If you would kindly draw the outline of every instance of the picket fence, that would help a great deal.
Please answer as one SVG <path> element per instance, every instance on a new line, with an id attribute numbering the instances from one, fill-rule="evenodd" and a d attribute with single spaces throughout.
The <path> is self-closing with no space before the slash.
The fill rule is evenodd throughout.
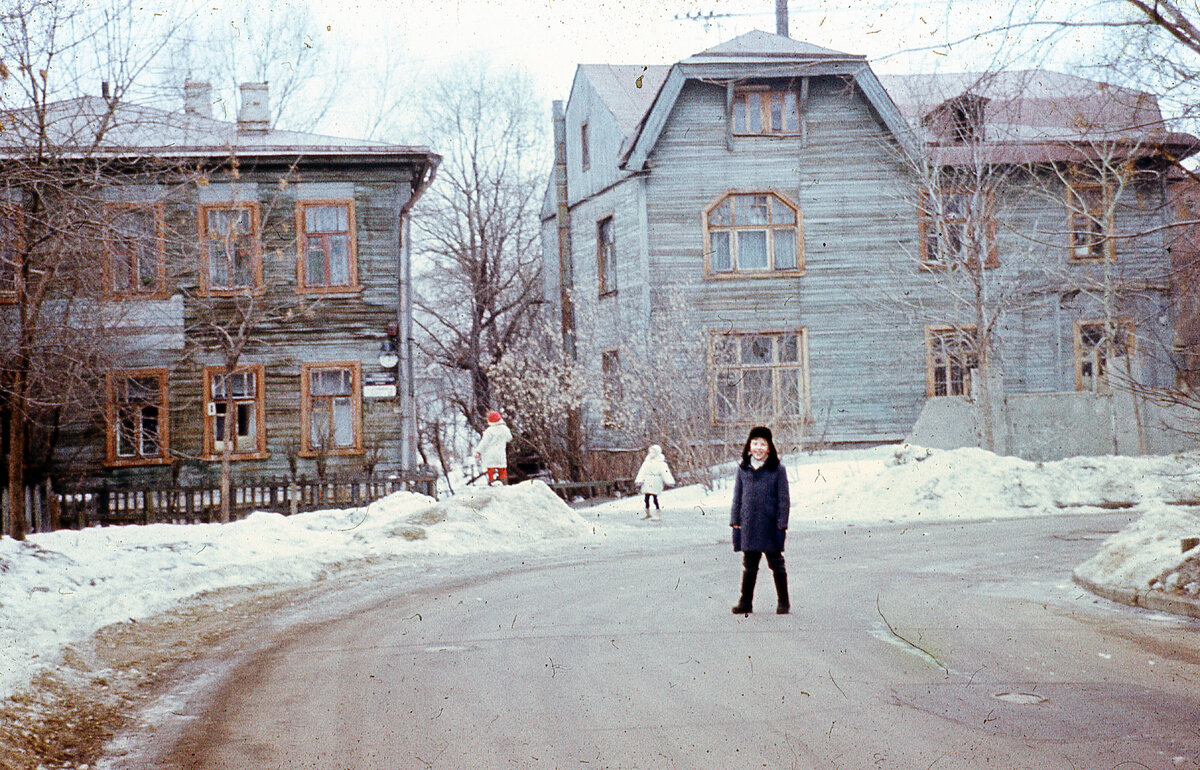
<path id="1" fill-rule="evenodd" d="M 71 485 L 58 490 L 48 481 L 25 490 L 26 531 L 30 533 L 69 528 L 80 529 L 91 526 L 164 523 L 187 524 L 219 521 L 221 514 L 221 493 L 218 485 L 185 485 L 174 487 L 118 488 L 101 485 Z M 276 478 L 234 482 L 231 489 L 231 518 L 241 518 L 253 511 L 268 511 L 290 514 L 327 508 L 353 507 L 364 505 L 398 491 L 412 491 L 436 497 L 436 474 L 421 473 L 400 476 L 297 478 Z M 6 490 L 0 489 L 0 532 L 9 533 L 10 507 Z"/>

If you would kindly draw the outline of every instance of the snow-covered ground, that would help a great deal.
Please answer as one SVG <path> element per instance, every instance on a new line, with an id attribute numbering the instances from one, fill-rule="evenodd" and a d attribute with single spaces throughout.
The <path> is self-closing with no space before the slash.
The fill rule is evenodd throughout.
<path id="1" fill-rule="evenodd" d="M 232 524 L 127 526 L 36 534 L 23 543 L 0 537 L 0 698 L 25 687 L 41 668 L 55 666 L 60 651 L 114 622 L 149 617 L 202 592 L 229 587 L 303 584 L 356 565 L 488 552 L 549 552 L 566 544 L 600 548 L 627 547 L 650 538 L 687 545 L 727 539 L 731 483 L 726 475 L 711 492 L 697 486 L 669 490 L 661 496 L 665 522 L 642 521 L 640 496 L 573 511 L 539 481 L 502 488 L 470 487 L 443 501 L 401 492 L 364 508 L 317 512 L 289 517 L 261 512 Z M 971 449 L 939 451 L 907 446 L 795 455 L 786 458 L 792 493 L 791 527 L 996 518 L 1095 511 L 1099 508 L 1134 503 L 1145 516 L 1106 542 L 1098 554 L 1083 565 L 1064 565 L 1097 585 L 1144 587 L 1182 562 L 1179 537 L 1200 535 L 1199 510 L 1178 503 L 1200 500 L 1200 456 L 1075 458 L 1053 463 L 1033 463 Z M 1193 583 L 1175 588 L 1197 596 L 1200 586 Z"/>

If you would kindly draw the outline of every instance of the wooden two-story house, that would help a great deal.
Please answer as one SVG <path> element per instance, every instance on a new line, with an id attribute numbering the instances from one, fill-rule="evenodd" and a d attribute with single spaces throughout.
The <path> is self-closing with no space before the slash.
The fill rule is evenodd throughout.
<path id="1" fill-rule="evenodd" d="M 557 106 L 558 159 L 542 208 L 547 300 L 567 309 L 562 322 L 580 360 L 601 378 L 616 379 L 646 347 L 633 344 L 660 335 L 649 347 L 688 346 L 705 371 L 662 370 L 663 389 L 680 379 L 707 378 L 705 414 L 713 440 L 737 440 L 750 424 L 762 422 L 781 428 L 789 443 L 865 444 L 902 440 L 931 398 L 977 398 L 985 384 L 998 404 L 1013 394 L 1103 391 L 1117 375 L 1154 387 L 1174 382 L 1165 171 L 1169 162 L 1196 151 L 1192 137 L 1166 133 L 1153 95 L 1047 72 L 890 78 L 878 77 L 864 57 L 833 51 L 765 32 L 751 32 L 669 66 L 580 65 L 565 106 Z M 651 437 L 623 436 L 620 425 L 595 414 L 597 446 L 633 448 Z M 663 336 L 654 322 L 679 309 L 698 334 L 672 320 Z"/>
<path id="2" fill-rule="evenodd" d="M 245 84 L 236 122 L 212 117 L 211 88 L 189 81 L 182 111 L 173 111 L 89 97 L 51 104 L 39 127 L 56 152 L 45 169 L 83 168 L 94 177 L 86 188 L 97 223 L 89 292 L 72 299 L 82 309 L 64 328 L 102 318 L 116 331 L 105 336 L 105 370 L 91 377 L 99 391 L 95 403 L 63 402 L 54 406 L 55 435 L 49 475 L 66 482 L 80 479 L 135 484 L 212 482 L 224 457 L 230 458 L 236 479 L 411 470 L 416 464 L 411 372 L 408 220 L 413 204 L 432 180 L 440 158 L 429 149 L 274 129 L 269 121 L 267 84 Z M 0 321 L 11 331 L 19 328 L 26 296 L 21 284 L 22 212 L 31 188 L 14 183 L 5 188 L 10 212 L 0 285 Z M 6 162 L 23 163 L 28 146 L 5 145 Z M 72 154 L 78 140 L 87 152 Z"/>

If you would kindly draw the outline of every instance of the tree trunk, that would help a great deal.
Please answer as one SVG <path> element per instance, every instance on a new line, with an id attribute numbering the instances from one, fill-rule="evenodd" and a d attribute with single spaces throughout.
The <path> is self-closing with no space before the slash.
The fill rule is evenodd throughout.
<path id="1" fill-rule="evenodd" d="M 18 396 L 14 401 L 10 410 L 9 431 L 8 480 L 9 514 L 9 534 L 14 540 L 24 541 L 26 533 L 26 518 L 24 490 L 24 465 L 25 421 L 24 404 Z M 15 375 L 14 395 L 23 393 L 24 375 L 18 371 Z"/>
<path id="2" fill-rule="evenodd" d="M 233 445 L 237 435 L 237 418 L 236 407 L 230 399 L 224 404 L 226 409 L 223 430 L 223 441 L 221 461 L 220 490 L 220 519 L 222 523 L 229 523 L 231 519 L 231 464 Z M 228 382 L 225 383 L 226 393 L 228 393 Z"/>

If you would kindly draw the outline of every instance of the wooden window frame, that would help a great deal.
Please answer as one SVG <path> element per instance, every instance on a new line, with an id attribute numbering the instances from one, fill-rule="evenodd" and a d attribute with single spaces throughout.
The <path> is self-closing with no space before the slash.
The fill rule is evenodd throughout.
<path id="1" fill-rule="evenodd" d="M 1112 186 L 1102 182 L 1083 182 L 1067 186 L 1067 206 L 1068 257 L 1071 263 L 1082 264 L 1115 260 L 1115 223 Z M 1093 235 L 1092 227 L 1099 225 L 1102 230 L 1100 241 L 1088 237 L 1089 243 L 1083 243 L 1083 237 Z M 1097 200 L 1085 197 L 1085 193 L 1093 195 L 1098 192 Z M 1097 204 L 1101 211 L 1097 212 L 1093 204 Z M 1086 254 L 1079 254 L 1082 249 L 1088 250 Z"/>
<path id="2" fill-rule="evenodd" d="M 709 415 L 712 426 L 738 426 L 772 420 L 807 422 L 811 420 L 811 392 L 807 326 L 795 329 L 743 331 L 710 331 L 708 350 L 708 367 L 710 375 L 709 400 Z M 773 415 L 747 414 L 743 388 L 748 370 L 765 370 L 771 373 L 771 398 Z M 771 337 L 771 363 L 748 365 L 741 357 L 742 339 L 749 337 Z M 784 372 L 797 372 L 801 414 L 785 414 L 781 407 L 783 402 L 782 389 Z M 734 409 L 736 413 L 731 419 L 721 415 L 718 409 L 718 391 L 722 375 L 727 373 L 736 390 Z M 716 360 L 720 339 L 735 339 L 739 358 L 735 364 Z M 797 343 L 796 362 L 781 360 L 779 340 L 793 335 Z"/>
<path id="3" fill-rule="evenodd" d="M 803 213 L 798 205 L 784 194 L 774 189 L 753 191 L 735 190 L 728 191 L 702 211 L 702 222 L 704 237 L 704 273 L 706 278 L 722 279 L 733 278 L 786 276 L 793 277 L 805 274 L 804 236 Z M 770 215 L 767 224 L 737 224 L 734 199 L 769 195 L 794 213 L 794 221 L 790 223 L 775 223 L 773 213 L 775 206 L 769 206 Z M 767 231 L 767 267 L 744 269 L 739 264 L 737 233 Z M 776 268 L 776 231 L 794 230 L 795 244 L 795 267 Z M 713 233 L 730 233 L 729 240 L 730 269 L 718 270 L 713 267 Z M 712 213 L 722 206 L 726 201 L 730 201 L 731 225 L 715 225 L 711 223 Z"/>
<path id="4" fill-rule="evenodd" d="M 967 248 L 961 247 L 957 257 L 946 259 L 931 254 L 933 243 L 941 244 L 947 240 L 947 232 L 941 232 L 936 240 L 930 238 L 932 229 L 947 230 L 949 225 L 944 207 L 933 200 L 934 195 L 922 188 L 918 196 L 918 229 L 921 269 L 932 271 L 947 270 L 962 266 L 969 266 L 975 264 L 975 256 L 964 254 Z M 983 196 L 984 214 L 984 233 L 987 256 L 983 264 L 984 269 L 993 269 L 999 267 L 994 208 L 994 191 L 979 192 Z M 950 186 L 938 188 L 935 195 L 944 200 L 947 196 L 966 199 L 968 208 L 965 215 L 955 217 L 953 221 L 963 228 L 970 228 L 974 214 L 971 208 L 977 193 L 961 187 Z"/>
<path id="5" fill-rule="evenodd" d="M 973 325 L 958 326 L 945 324 L 937 324 L 925 326 L 926 366 L 926 397 L 972 397 L 972 382 L 978 371 L 978 351 L 946 351 L 943 337 L 952 335 L 973 342 L 977 327 Z M 957 358 L 963 373 L 960 393 L 951 392 L 955 381 L 953 364 Z M 937 393 L 937 371 L 944 368 L 945 393 Z"/>
<path id="6" fill-rule="evenodd" d="M 255 375 L 256 392 L 254 401 L 256 434 L 253 449 L 240 451 L 235 448 L 230 458 L 236 461 L 265 459 L 270 456 L 266 449 L 265 392 L 265 370 L 262 364 L 237 366 L 232 373 L 251 373 Z M 216 446 L 215 433 L 216 420 L 215 407 L 218 401 L 213 398 L 213 383 L 216 378 L 226 372 L 224 366 L 208 366 L 203 369 L 203 455 L 201 459 L 207 461 L 221 461 L 223 451 Z"/>
<path id="7" fill-rule="evenodd" d="M 170 447 L 169 375 L 167 369 L 155 368 L 113 370 L 106 372 L 106 401 L 105 414 L 106 436 L 106 456 L 105 465 L 109 467 L 125 467 L 162 465 L 171 464 Z M 121 381 L 136 378 L 157 378 L 159 383 L 159 402 L 158 431 L 159 455 L 139 455 L 130 457 L 118 455 L 117 434 L 119 417 L 118 412 L 118 388 Z"/>
<path id="8" fill-rule="evenodd" d="M 591 156 L 589 122 L 585 121 L 580 124 L 580 150 L 581 170 L 586 171 L 590 170 L 591 163 L 590 154 Z"/>
<path id="9" fill-rule="evenodd" d="M 598 295 L 602 297 L 614 295 L 618 292 L 616 277 L 616 241 L 615 220 L 613 214 L 609 213 L 596 220 L 596 254 Z M 602 239 L 607 223 L 610 238 L 607 242 Z"/>
<path id="10" fill-rule="evenodd" d="M 231 202 L 221 203 L 201 204 L 198 208 L 198 225 L 201 267 L 200 276 L 200 293 L 204 296 L 234 296 L 257 295 L 264 293 L 262 258 L 262 228 L 260 203 L 256 202 Z M 214 288 L 210 284 L 208 213 L 221 210 L 249 210 L 251 217 L 251 268 L 253 285 L 244 287 Z"/>
<path id="11" fill-rule="evenodd" d="M 0 290 L 0 304 L 11 304 L 20 301 L 22 281 L 22 267 L 20 263 L 25 246 L 25 226 L 24 209 L 15 203 L 5 202 L 0 204 L 0 217 L 11 217 L 15 240 L 12 252 L 18 261 L 13 263 L 14 272 L 12 289 Z M 4 257 L 0 252 L 0 260 Z"/>
<path id="12" fill-rule="evenodd" d="M 1105 348 L 1099 345 L 1085 349 L 1083 337 L 1084 327 L 1104 327 L 1106 323 L 1103 318 L 1076 319 L 1073 326 L 1073 360 L 1076 391 L 1101 393 L 1108 392 L 1106 373 L 1108 368 L 1106 364 L 1113 357 L 1105 354 Z M 1125 340 L 1126 357 L 1132 369 L 1137 353 L 1136 326 L 1134 320 L 1128 317 L 1112 319 L 1113 324 L 1122 332 Z M 1091 364 L 1092 372 L 1091 376 L 1092 388 L 1084 387 L 1084 363 Z"/>
<path id="13" fill-rule="evenodd" d="M 352 446 L 347 447 L 331 448 L 325 452 L 326 456 L 350 456 L 363 454 L 362 397 L 361 361 L 340 361 L 338 362 L 321 362 L 303 363 L 301 371 L 301 442 L 300 456 L 310 458 L 317 456 L 320 449 L 313 446 L 311 439 L 312 411 L 313 404 L 310 385 L 312 372 L 326 370 L 347 370 L 351 372 L 352 425 L 354 434 Z"/>
<path id="14" fill-rule="evenodd" d="M 110 202 L 102 205 L 102 214 L 105 224 L 105 241 L 103 273 L 104 287 L 106 295 L 114 299 L 160 299 L 168 296 L 167 286 L 166 257 L 165 209 L 161 202 Z M 114 246 L 115 239 L 112 235 L 112 224 L 115 212 L 127 212 L 130 211 L 150 211 L 153 216 L 155 229 L 153 251 L 156 258 L 155 282 L 153 287 L 145 289 L 119 288 L 115 286 L 114 262 L 117 256 Z M 140 275 L 140 269 L 136 272 Z"/>
<path id="15" fill-rule="evenodd" d="M 729 118 L 731 135 L 742 137 L 786 137 L 802 135 L 802 123 L 800 118 L 802 96 L 794 89 L 752 85 L 748 86 L 735 86 Z M 760 131 L 752 131 L 750 117 L 753 113 L 752 101 L 758 101 Z M 780 129 L 773 127 L 773 107 L 777 102 L 780 107 Z M 788 128 L 788 108 L 789 98 L 793 109 L 794 127 Z M 739 131 L 739 112 L 741 116 L 742 127 Z"/>
<path id="16" fill-rule="evenodd" d="M 310 200 L 298 201 L 296 205 L 297 261 L 297 285 L 300 292 L 307 294 L 329 294 L 361 291 L 359 279 L 357 256 L 357 242 L 355 212 L 355 203 L 353 199 L 332 199 L 330 200 Z M 348 281 L 344 283 L 316 284 L 310 285 L 307 280 L 308 233 L 306 223 L 306 213 L 309 208 L 345 207 L 347 215 L 347 236 Z M 325 257 L 325 271 L 329 271 L 330 265 L 328 244 L 324 248 Z M 329 235 L 329 233 L 321 233 L 318 235 Z"/>

